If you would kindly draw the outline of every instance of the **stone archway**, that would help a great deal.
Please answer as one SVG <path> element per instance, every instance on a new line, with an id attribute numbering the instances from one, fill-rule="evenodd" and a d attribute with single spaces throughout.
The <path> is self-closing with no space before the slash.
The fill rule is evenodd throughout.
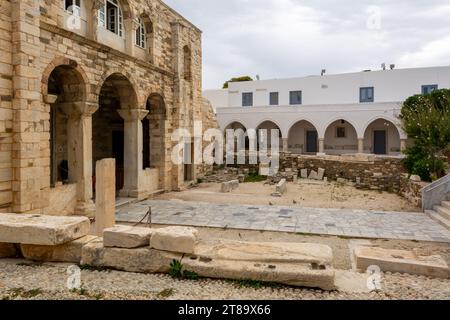
<path id="1" fill-rule="evenodd" d="M 306 120 L 300 120 L 293 125 L 289 130 L 288 139 L 288 148 L 289 152 L 296 154 L 314 154 L 318 152 L 318 135 L 317 130 L 314 125 L 310 122 Z"/>
<path id="2" fill-rule="evenodd" d="M 258 145 L 258 151 L 260 148 L 260 142 L 262 142 L 267 145 L 266 146 L 269 151 L 272 147 L 272 142 L 271 131 L 274 130 L 278 130 L 279 138 L 279 148 L 283 148 L 283 143 L 281 131 L 280 127 L 275 123 L 273 121 L 267 120 L 259 124 L 256 129 Z M 261 137 L 261 132 L 264 132 L 265 129 L 265 132 L 267 141 L 263 142 L 264 141 L 261 141 L 262 135 Z"/>
<path id="3" fill-rule="evenodd" d="M 154 168 L 158 169 L 159 173 L 159 187 L 163 187 L 164 183 L 164 177 L 166 161 L 166 122 L 167 118 L 166 107 L 164 99 L 160 94 L 155 93 L 150 95 L 147 100 L 146 107 L 148 114 L 142 121 L 143 133 L 143 169 Z"/>
<path id="4" fill-rule="evenodd" d="M 399 131 L 395 124 L 387 119 L 380 118 L 371 122 L 367 127 L 365 131 L 364 138 L 364 149 L 369 151 L 371 153 L 381 155 L 397 155 L 401 154 L 402 142 Z"/>
<path id="5" fill-rule="evenodd" d="M 93 137 L 92 141 L 93 155 L 93 166 L 97 160 L 105 158 L 116 158 L 116 190 L 119 191 L 120 196 L 129 197 L 140 197 L 140 173 L 142 170 L 142 124 L 141 120 L 147 115 L 148 111 L 138 108 L 138 99 L 134 88 L 131 82 L 127 77 L 120 73 L 112 73 L 106 78 L 101 86 L 98 97 L 99 105 L 99 109 L 93 116 Z"/>
<path id="6" fill-rule="evenodd" d="M 87 101 L 89 87 L 84 73 L 75 61 L 64 58 L 54 60 L 44 72 L 42 81 L 44 97 L 44 103 L 50 105 L 50 123 L 49 127 L 50 139 L 50 156 L 49 166 L 50 186 L 54 188 L 64 184 L 76 184 L 76 205 L 74 210 L 76 214 L 92 216 L 95 208 L 92 199 L 92 186 L 91 153 L 89 148 L 91 136 L 91 115 L 97 109 L 97 105 Z"/>
<path id="7" fill-rule="evenodd" d="M 339 119 L 329 124 L 325 131 L 324 142 L 324 152 L 328 154 L 335 155 L 340 155 L 347 154 L 358 153 L 358 137 L 357 132 L 354 126 L 348 121 L 343 119 Z"/>
<path id="8" fill-rule="evenodd" d="M 250 145 L 248 133 L 246 127 L 241 123 L 237 121 L 234 121 L 226 126 L 224 132 L 225 142 L 227 138 L 227 130 L 233 130 L 235 139 L 233 152 L 237 152 L 241 150 L 240 149 L 244 148 L 244 150 L 249 150 Z"/>

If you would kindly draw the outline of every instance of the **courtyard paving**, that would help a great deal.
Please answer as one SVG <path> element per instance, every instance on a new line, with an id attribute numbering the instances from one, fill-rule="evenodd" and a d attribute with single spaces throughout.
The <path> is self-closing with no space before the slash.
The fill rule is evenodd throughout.
<path id="1" fill-rule="evenodd" d="M 329 235 L 352 237 L 396 239 L 441 242 L 450 242 L 450 233 L 447 229 L 436 222 L 423 213 L 390 212 L 344 209 L 303 208 L 283 206 L 241 205 L 233 205 L 198 202 L 188 202 L 177 200 L 147 200 L 142 202 L 130 203 L 117 209 L 116 214 L 117 222 L 137 223 L 142 220 L 150 206 L 152 211 L 152 223 L 158 224 L 237 229 L 289 232 L 295 233 Z"/>

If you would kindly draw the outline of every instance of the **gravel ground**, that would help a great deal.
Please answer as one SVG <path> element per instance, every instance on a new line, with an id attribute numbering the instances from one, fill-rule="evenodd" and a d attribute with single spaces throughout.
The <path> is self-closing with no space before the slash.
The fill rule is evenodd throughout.
<path id="1" fill-rule="evenodd" d="M 255 288 L 243 286 L 237 283 L 221 280 L 202 279 L 196 281 L 176 280 L 167 275 L 129 273 L 116 271 L 82 271 L 82 289 L 72 292 L 66 288 L 67 275 L 66 271 L 69 264 L 55 263 L 34 264 L 21 260 L 5 260 L 0 260 L 0 299 L 49 299 L 53 300 L 68 299 L 129 299 L 134 300 L 147 299 L 200 299 L 240 299 L 244 300 L 311 299 L 413 299 L 450 299 L 450 280 L 387 273 L 382 275 L 383 291 L 376 293 L 347 293 L 335 291 L 329 292 L 318 290 L 280 286 Z"/>

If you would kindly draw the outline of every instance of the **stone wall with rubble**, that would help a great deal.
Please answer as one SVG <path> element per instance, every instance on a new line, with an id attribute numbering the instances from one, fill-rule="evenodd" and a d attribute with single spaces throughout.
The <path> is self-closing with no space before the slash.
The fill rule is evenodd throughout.
<path id="1" fill-rule="evenodd" d="M 211 103 L 207 99 L 203 99 L 202 110 L 202 128 L 203 134 L 210 129 L 216 129 L 220 130 L 214 110 Z M 203 162 L 203 164 L 198 166 L 198 177 L 202 179 L 213 171 L 213 165 L 210 165 Z M 212 142 L 203 140 L 202 144 L 203 152 L 210 144 L 211 146 Z"/>
<path id="2" fill-rule="evenodd" d="M 419 207 L 422 207 L 422 197 L 421 190 L 430 183 L 424 182 L 411 180 L 408 174 L 402 174 L 400 177 L 400 187 L 399 194 L 410 202 L 414 204 Z"/>
<path id="3" fill-rule="evenodd" d="M 0 4 L 0 212 L 5 212 L 10 210 L 10 205 L 12 201 L 12 174 L 13 130 L 12 87 L 12 43 L 11 6 L 11 2 L 7 1 L 1 1 Z"/>
<path id="4" fill-rule="evenodd" d="M 129 27 L 137 17 L 144 16 L 152 21 L 153 27 L 151 59 L 143 59 L 132 50 L 119 51 L 99 42 L 92 30 L 86 37 L 67 29 L 62 23 L 63 1 L 3 0 L 0 4 L 0 157 L 0 211 L 43 212 L 49 205 L 50 171 L 50 105 L 46 100 L 48 80 L 53 70 L 59 66 L 74 67 L 83 78 L 87 102 L 97 104 L 100 89 L 105 79 L 111 74 L 118 73 L 125 76 L 132 84 L 137 96 L 137 105 L 132 108 L 144 109 L 149 94 L 158 93 L 164 98 L 167 117 L 165 132 L 165 145 L 166 149 L 163 184 L 164 189 L 169 190 L 183 183 L 182 168 L 172 166 L 169 149 L 173 146 L 170 135 L 179 126 L 186 126 L 191 130 L 194 119 L 202 119 L 201 72 L 201 31 L 160 1 L 122 1 L 124 12 L 124 24 Z M 188 54 L 189 70 L 184 67 Z M 91 18 L 98 19 L 94 14 Z"/>

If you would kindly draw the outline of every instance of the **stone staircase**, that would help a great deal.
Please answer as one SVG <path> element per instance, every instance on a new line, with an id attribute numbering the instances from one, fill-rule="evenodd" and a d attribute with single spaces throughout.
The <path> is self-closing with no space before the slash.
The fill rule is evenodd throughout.
<path id="1" fill-rule="evenodd" d="M 435 205 L 433 209 L 434 210 L 425 210 L 426 213 L 434 220 L 438 222 L 450 230 L 450 196 L 448 196 L 446 201 L 442 201 L 441 205 Z"/>

